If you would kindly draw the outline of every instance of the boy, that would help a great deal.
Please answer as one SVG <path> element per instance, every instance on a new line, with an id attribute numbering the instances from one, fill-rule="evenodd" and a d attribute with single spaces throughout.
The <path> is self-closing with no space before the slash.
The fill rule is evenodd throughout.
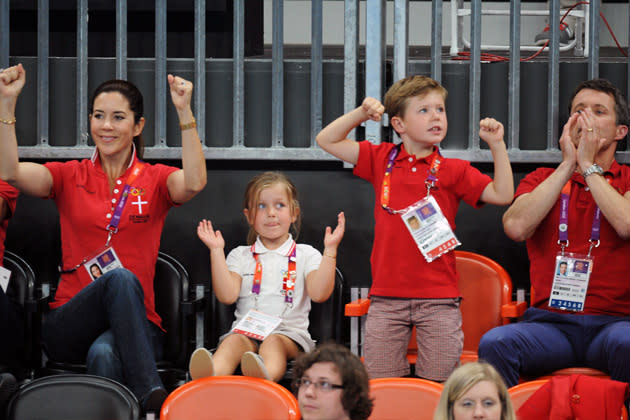
<path id="1" fill-rule="evenodd" d="M 365 362 L 371 378 L 409 375 L 406 351 L 412 328 L 416 326 L 418 347 L 417 376 L 443 382 L 458 364 L 463 346 L 455 256 L 451 250 L 459 244 L 453 233 L 458 204 L 461 199 L 474 206 L 480 206 L 482 201 L 503 206 L 511 202 L 514 190 L 512 172 L 503 138 L 503 125 L 489 117 L 480 122 L 480 136 L 490 147 L 494 160 L 495 181 L 462 160 L 442 158 L 437 147 L 447 134 L 447 121 L 445 107 L 446 91 L 436 80 L 423 76 L 410 76 L 395 83 L 385 95 L 385 108 L 378 100 L 367 97 L 361 106 L 338 118 L 322 130 L 317 137 L 318 144 L 329 153 L 355 166 L 354 173 L 370 182 L 375 190 L 375 231 L 371 258 L 372 272 L 371 303 L 366 323 Z M 379 121 L 385 110 L 390 117 L 390 123 L 402 139 L 402 145 L 387 143 L 374 145 L 367 141 L 359 142 L 346 138 L 350 131 L 368 119 Z M 408 221 L 412 214 L 425 224 L 419 229 L 412 229 Z"/>

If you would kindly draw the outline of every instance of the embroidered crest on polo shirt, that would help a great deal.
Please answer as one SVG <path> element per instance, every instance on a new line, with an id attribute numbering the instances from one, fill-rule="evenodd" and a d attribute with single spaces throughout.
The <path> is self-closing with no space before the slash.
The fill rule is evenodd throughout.
<path id="1" fill-rule="evenodd" d="M 129 217 L 130 222 L 135 223 L 145 223 L 149 221 L 150 217 L 148 212 L 149 208 L 149 203 L 145 196 L 146 192 L 144 188 L 133 187 L 130 191 L 130 204 L 132 205 L 132 209 L 135 209 Z"/>

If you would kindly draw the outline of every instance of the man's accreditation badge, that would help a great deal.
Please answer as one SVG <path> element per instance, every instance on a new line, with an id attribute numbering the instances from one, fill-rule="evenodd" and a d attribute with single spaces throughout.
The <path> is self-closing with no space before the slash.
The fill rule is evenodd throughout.
<path id="1" fill-rule="evenodd" d="M 412 237 L 425 259 L 429 262 L 452 250 L 461 244 L 454 234 L 448 221 L 443 214 L 437 202 L 433 196 L 429 196 L 417 202 L 401 215 L 403 222 L 407 227 Z"/>
<path id="2" fill-rule="evenodd" d="M 556 256 L 555 265 L 554 278 L 551 290 L 548 306 L 552 308 L 578 312 L 584 310 L 584 305 L 593 264 L 593 257 L 569 253 L 561 253 Z"/>

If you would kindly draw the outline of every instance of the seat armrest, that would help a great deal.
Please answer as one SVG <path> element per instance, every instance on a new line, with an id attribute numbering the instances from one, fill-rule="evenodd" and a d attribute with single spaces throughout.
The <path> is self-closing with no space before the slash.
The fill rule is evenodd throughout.
<path id="1" fill-rule="evenodd" d="M 515 301 L 502 305 L 501 310 L 501 316 L 504 318 L 510 318 L 515 319 L 522 316 L 525 311 L 527 307 L 527 302 L 523 301 Z"/>
<path id="2" fill-rule="evenodd" d="M 345 305 L 345 316 L 355 317 L 359 317 L 367 314 L 370 303 L 370 299 L 361 298 L 354 301 L 350 302 Z"/>
<path id="3" fill-rule="evenodd" d="M 31 298 L 27 299 L 24 303 L 25 310 L 29 313 L 46 312 L 49 308 L 49 304 L 52 300 L 50 292 L 50 283 L 42 283 L 41 288 L 41 295 L 35 298 Z"/>

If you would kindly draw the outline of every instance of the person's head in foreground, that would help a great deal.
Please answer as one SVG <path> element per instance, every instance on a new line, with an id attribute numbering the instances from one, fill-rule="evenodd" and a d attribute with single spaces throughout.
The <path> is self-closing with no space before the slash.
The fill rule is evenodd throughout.
<path id="1" fill-rule="evenodd" d="M 369 396 L 369 381 L 366 369 L 360 359 L 347 348 L 337 344 L 324 344 L 309 353 L 302 353 L 296 360 L 293 376 L 293 388 L 298 400 L 303 420 L 366 420 L 372 412 L 373 403 Z"/>
<path id="2" fill-rule="evenodd" d="M 462 420 L 473 419 L 496 420 L 517 420 L 506 386 L 499 374 L 490 364 L 482 362 L 472 362 L 462 365 L 454 370 L 445 383 L 438 406 L 435 412 L 434 420 Z"/>

